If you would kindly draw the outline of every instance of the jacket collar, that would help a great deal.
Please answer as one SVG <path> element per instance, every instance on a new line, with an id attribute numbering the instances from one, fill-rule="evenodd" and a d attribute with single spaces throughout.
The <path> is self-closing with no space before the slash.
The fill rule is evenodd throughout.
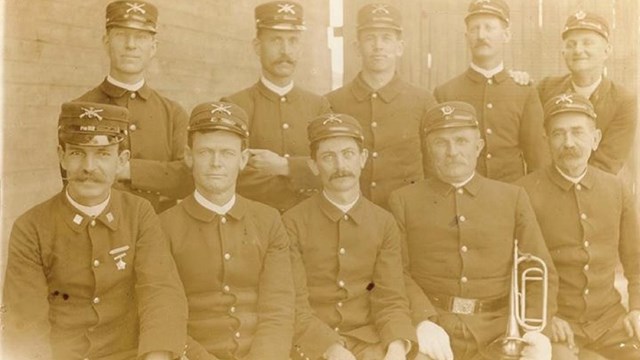
<path id="1" fill-rule="evenodd" d="M 388 84 L 377 90 L 372 89 L 362 78 L 362 73 L 359 73 L 353 81 L 352 84 L 352 93 L 359 103 L 370 98 L 373 93 L 377 93 L 380 98 L 386 103 L 390 103 L 396 97 L 401 93 L 404 83 L 397 73 L 394 76 Z"/>
<path id="2" fill-rule="evenodd" d="M 364 219 L 365 215 L 364 212 L 364 206 L 363 202 L 367 200 L 361 195 L 358 200 L 350 210 L 345 214 L 338 208 L 330 202 L 320 193 L 314 195 L 316 203 L 317 203 L 321 210 L 331 221 L 336 222 L 345 217 L 345 215 L 352 219 L 356 224 L 360 224 Z"/>
<path id="3" fill-rule="evenodd" d="M 258 80 L 258 82 L 254 85 L 258 90 L 261 95 L 273 102 L 277 103 L 281 102 L 281 98 L 284 98 L 290 102 L 295 101 L 300 97 L 300 91 L 298 87 L 294 84 L 293 88 L 286 95 L 282 96 L 279 95 L 266 87 L 262 81 Z"/>
<path id="4" fill-rule="evenodd" d="M 609 92 L 612 86 L 611 80 L 603 75 L 602 80 L 589 99 L 595 106 L 595 103 L 599 101 L 601 97 L 602 97 Z M 565 93 L 571 93 L 575 92 L 573 87 L 572 78 L 571 74 L 569 74 L 563 78 L 559 88 L 563 90 L 558 94 Z"/>
<path id="5" fill-rule="evenodd" d="M 94 220 L 97 222 L 101 223 L 111 230 L 115 231 L 119 228 L 120 219 L 122 216 L 122 203 L 119 192 L 113 188 L 109 203 L 102 213 L 98 217 L 94 218 L 76 209 L 68 200 L 65 193 L 67 189 L 63 189 L 61 193 L 58 194 L 58 200 L 61 210 L 61 214 L 65 222 L 70 228 L 76 232 L 81 232 Z"/>
<path id="6" fill-rule="evenodd" d="M 468 78 L 477 83 L 486 82 L 487 78 L 485 76 L 469 67 L 465 73 Z M 494 82 L 501 83 L 510 78 L 510 76 L 505 68 L 501 71 L 493 76 Z"/>
<path id="7" fill-rule="evenodd" d="M 180 203 L 188 214 L 192 217 L 203 222 L 211 222 L 217 217 L 223 217 L 201 205 L 195 200 L 194 194 L 191 194 Z M 236 201 L 234 205 L 224 216 L 226 218 L 231 218 L 237 220 L 241 220 L 247 212 L 248 204 L 248 200 L 239 195 L 236 194 Z"/>
<path id="8" fill-rule="evenodd" d="M 548 176 L 553 183 L 560 188 L 565 191 L 569 191 L 575 184 L 564 177 L 560 174 L 555 165 L 550 165 L 546 170 Z M 590 165 L 589 165 L 583 178 L 579 183 L 582 186 L 588 189 L 592 189 L 595 183 L 594 171 Z"/>
<path id="9" fill-rule="evenodd" d="M 435 177 L 428 180 L 428 184 L 440 195 L 444 197 L 448 196 L 451 193 L 457 189 L 450 184 L 442 181 Z M 477 196 L 481 186 L 482 176 L 477 173 L 462 187 L 464 191 L 473 197 Z"/>
<path id="10" fill-rule="evenodd" d="M 105 78 L 100 86 L 101 91 L 107 95 L 112 98 L 119 98 L 125 96 L 129 91 L 115 85 L 111 83 Z M 148 86 L 146 80 L 144 84 L 136 93 L 144 100 L 147 100 L 151 94 L 151 88 Z"/>

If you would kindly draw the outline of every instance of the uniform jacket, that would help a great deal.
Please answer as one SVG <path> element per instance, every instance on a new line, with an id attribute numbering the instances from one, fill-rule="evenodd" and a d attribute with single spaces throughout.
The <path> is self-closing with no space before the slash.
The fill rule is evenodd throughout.
<path id="1" fill-rule="evenodd" d="M 429 92 L 405 82 L 397 74 L 387 85 L 375 91 L 367 85 L 359 74 L 352 82 L 326 95 L 334 112 L 349 114 L 361 123 L 365 139 L 364 145 L 371 153 L 360 179 L 362 192 L 368 198 L 378 205 L 388 208 L 388 196 L 394 190 L 422 179 L 424 174 L 423 170 L 420 140 L 420 121 L 428 109 L 437 103 Z"/>
<path id="2" fill-rule="evenodd" d="M 436 88 L 434 92 L 436 99 L 440 102 L 457 100 L 469 103 L 476 109 L 481 133 L 486 144 L 478 160 L 477 170 L 480 174 L 489 178 L 507 182 L 513 182 L 524 175 L 550 163 L 548 147 L 544 139 L 543 116 L 542 106 L 534 88 L 530 86 L 517 85 L 505 69 L 489 80 L 470 67 L 466 72 Z M 430 163 L 426 168 L 431 171 Z"/>
<path id="3" fill-rule="evenodd" d="M 192 195 L 160 216 L 171 243 L 171 248 L 189 303 L 189 342 L 186 354 L 190 360 L 209 359 L 245 359 L 276 360 L 287 359 L 293 334 L 294 292 L 287 235 L 277 211 L 264 205 L 238 196 L 232 209 L 224 216 L 218 215 L 200 205 Z"/>
<path id="4" fill-rule="evenodd" d="M 636 95 L 605 77 L 589 99 L 593 105 L 597 115 L 596 122 L 597 126 L 602 132 L 603 137 L 597 149 L 590 158 L 590 164 L 610 173 L 617 174 L 624 165 L 632 150 L 635 134 L 637 119 Z M 538 86 L 538 91 L 543 104 L 549 99 L 557 95 L 574 92 L 570 74 L 559 77 L 548 77 L 542 80 Z"/>
<path id="5" fill-rule="evenodd" d="M 340 336 L 352 337 L 369 344 L 381 343 L 385 349 L 391 341 L 402 339 L 415 341 L 415 330 L 411 322 L 404 284 L 399 233 L 392 215 L 363 197 L 346 214 L 332 204 L 320 193 L 288 210 L 283 217 L 291 242 L 291 253 L 293 270 L 297 291 L 296 334 L 294 338 L 295 353 L 302 358 L 319 359 L 331 344 L 339 342 Z"/>
<path id="6" fill-rule="evenodd" d="M 118 182 L 115 187 L 132 192 L 149 200 L 158 213 L 174 205 L 175 200 L 187 196 L 193 189 L 190 172 L 183 163 L 183 154 L 187 139 L 187 131 L 188 117 L 184 109 L 177 103 L 162 96 L 145 83 L 142 88 L 135 92 L 128 91 L 112 84 L 105 79 L 99 86 L 86 93 L 76 100 L 118 105 L 128 108 L 130 115 L 129 138 L 131 150 L 130 168 L 131 172 L 131 181 L 126 183 Z"/>
<path id="7" fill-rule="evenodd" d="M 476 174 L 469 183 L 457 190 L 433 177 L 398 190 L 391 195 L 390 204 L 404 238 L 405 246 L 404 253 L 412 280 L 407 285 L 415 322 L 423 321 L 434 313 L 425 305 L 424 294 L 454 296 L 485 300 L 508 297 L 510 289 L 514 239 L 518 239 L 520 251 L 538 256 L 544 260 L 549 270 L 549 299 L 555 299 L 557 288 L 557 276 L 527 196 L 523 189 L 483 177 Z M 503 334 L 507 323 L 507 306 L 503 311 L 466 315 L 441 314 L 437 321 L 447 328 L 447 321 L 462 321 L 467 325 L 479 344 L 483 345 Z M 533 289 L 530 302 L 534 307 L 540 297 L 537 289 Z M 549 300 L 549 314 L 555 314 L 555 303 Z"/>
<path id="8" fill-rule="evenodd" d="M 36 354 L 50 347 L 52 356 L 42 357 L 57 359 L 133 359 L 151 351 L 171 351 L 174 357 L 181 356 L 186 342 L 187 303 L 166 238 L 162 232 L 157 216 L 149 204 L 138 197 L 113 189 L 108 207 L 95 219 L 81 213 L 68 202 L 64 191 L 28 211 L 15 222 L 10 239 L 6 277 L 4 287 L 4 344 L 8 353 L 14 349 L 11 359 L 40 359 Z M 120 259 L 125 264 L 121 270 L 117 265 Z"/>
<path id="9" fill-rule="evenodd" d="M 519 181 L 529 195 L 547 245 L 559 274 L 558 316 L 582 327 L 590 337 L 598 338 L 615 323 L 618 317 L 626 312 L 621 303 L 621 298 L 614 286 L 615 272 L 618 261 L 622 263 L 625 275 L 628 280 L 629 309 L 640 309 L 640 235 L 638 227 L 638 218 L 633 202 L 633 197 L 626 189 L 620 179 L 590 165 L 582 182 L 576 185 L 562 177 L 555 167 L 549 166 L 525 177 Z"/>
<path id="10" fill-rule="evenodd" d="M 238 193 L 250 199 L 272 206 L 282 212 L 318 191 L 320 185 L 317 178 L 307 166 L 310 151 L 307 136 L 307 124 L 318 115 L 330 112 L 329 103 L 325 98 L 302 89 L 296 86 L 284 96 L 280 96 L 267 88 L 260 80 L 254 85 L 222 100 L 237 104 L 247 112 L 249 119 L 249 147 L 255 149 L 267 149 L 287 158 L 290 169 L 290 176 L 276 176 L 248 167 L 242 172 L 238 180 Z"/>

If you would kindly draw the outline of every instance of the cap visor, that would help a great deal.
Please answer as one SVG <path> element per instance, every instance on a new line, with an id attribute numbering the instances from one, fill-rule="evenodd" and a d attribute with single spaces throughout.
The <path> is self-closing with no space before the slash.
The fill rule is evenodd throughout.
<path id="1" fill-rule="evenodd" d="M 106 146 L 120 143 L 124 140 L 124 136 L 99 134 L 97 135 L 90 134 L 70 133 L 61 133 L 59 136 L 60 140 L 65 143 L 82 146 Z"/>
<path id="2" fill-rule="evenodd" d="M 157 31 L 155 26 L 142 23 L 135 21 L 118 21 L 114 22 L 111 22 L 106 25 L 107 29 L 113 27 L 117 27 L 134 29 L 146 31 L 151 32 L 155 34 Z"/>

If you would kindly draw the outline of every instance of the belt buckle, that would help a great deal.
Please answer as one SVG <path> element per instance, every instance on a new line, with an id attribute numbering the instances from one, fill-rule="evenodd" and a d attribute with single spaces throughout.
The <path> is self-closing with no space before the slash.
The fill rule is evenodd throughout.
<path id="1" fill-rule="evenodd" d="M 474 313 L 476 309 L 477 299 L 470 299 L 457 297 L 453 297 L 452 305 L 451 310 L 452 313 L 469 315 Z"/>

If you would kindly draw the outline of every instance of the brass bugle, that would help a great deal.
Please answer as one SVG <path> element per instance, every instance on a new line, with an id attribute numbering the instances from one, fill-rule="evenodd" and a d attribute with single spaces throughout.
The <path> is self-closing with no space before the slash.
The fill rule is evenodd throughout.
<path id="1" fill-rule="evenodd" d="M 542 331 L 547 324 L 547 306 L 548 272 L 545 262 L 538 257 L 531 254 L 523 254 L 519 251 L 517 238 L 514 240 L 513 261 L 509 299 L 509 312 L 506 332 L 504 336 L 497 339 L 489 345 L 488 349 L 494 358 L 504 360 L 519 359 L 527 342 L 521 337 L 520 328 L 526 332 L 535 331 Z M 542 288 L 541 295 L 540 316 L 528 316 L 527 311 L 527 287 L 534 283 L 541 283 Z M 520 273 L 520 266 L 530 265 Z"/>

